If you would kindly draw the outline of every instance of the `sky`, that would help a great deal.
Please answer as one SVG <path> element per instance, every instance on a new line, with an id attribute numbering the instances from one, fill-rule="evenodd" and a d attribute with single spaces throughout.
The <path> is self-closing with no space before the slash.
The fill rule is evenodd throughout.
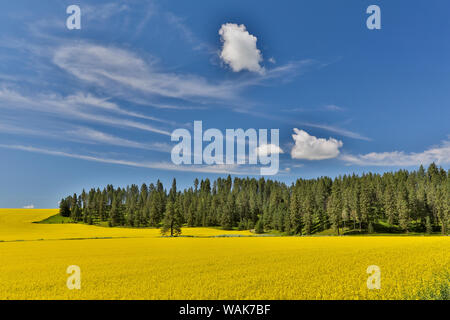
<path id="1" fill-rule="evenodd" d="M 435 162 L 447 170 L 450 166 L 450 50 L 449 2 L 359 0 L 343 1 L 182 1 L 10 1 L 1 3 L 0 18 L 0 199 L 0 207 L 56 208 L 61 198 L 85 188 L 150 183 L 160 179 L 167 188 L 175 177 L 180 189 L 190 186 L 196 177 L 214 179 L 228 175 L 260 178 L 259 164 L 207 165 L 177 166 L 171 160 L 171 150 L 177 143 L 170 140 L 172 132 L 180 127 L 192 132 L 194 121 L 202 121 L 203 129 L 279 129 L 279 172 L 269 177 L 290 184 L 298 178 L 332 177 L 354 173 L 393 171 L 402 168 L 410 170 Z M 81 13 L 81 29 L 68 29 L 66 8 L 77 4 Z M 366 8 L 374 4 L 380 8 L 381 29 L 368 29 Z"/>

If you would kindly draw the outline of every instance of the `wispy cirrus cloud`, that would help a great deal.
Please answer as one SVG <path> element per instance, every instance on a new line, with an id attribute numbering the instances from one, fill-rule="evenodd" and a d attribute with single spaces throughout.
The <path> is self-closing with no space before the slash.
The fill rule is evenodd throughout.
<path id="1" fill-rule="evenodd" d="M 169 153 L 173 147 L 170 144 L 162 142 L 151 142 L 145 143 L 119 137 L 115 135 L 104 132 L 84 126 L 70 126 L 66 125 L 46 127 L 38 127 L 34 128 L 24 127 L 17 123 L 11 121 L 7 122 L 3 120 L 0 123 L 0 133 L 29 136 L 33 137 L 35 136 L 45 138 L 88 144 L 97 144 L 117 146 L 121 147 L 148 150 Z"/>
<path id="2" fill-rule="evenodd" d="M 83 104 L 91 105 L 95 105 L 100 108 L 108 108 L 120 113 L 128 113 L 123 110 L 119 109 L 113 104 L 108 103 L 103 100 L 95 98 L 91 96 L 71 96 L 65 97 L 55 94 L 48 94 L 28 95 L 22 94 L 16 91 L 5 88 L 0 88 L 0 108 L 20 109 L 35 112 L 40 112 L 52 114 L 67 118 L 75 118 L 85 120 L 91 122 L 101 123 L 121 127 L 125 127 L 147 131 L 165 135 L 170 135 L 169 131 L 147 124 L 128 119 L 113 117 L 115 116 L 96 114 L 92 113 L 87 110 L 82 108 Z M 158 122 L 166 122 L 163 119 Z"/>
<path id="3" fill-rule="evenodd" d="M 93 87 L 108 92 L 110 96 L 161 109 L 185 110 L 204 109 L 199 103 L 216 104 L 243 103 L 241 93 L 246 88 L 254 86 L 273 86 L 279 81 L 284 82 L 289 81 L 317 63 L 313 60 L 308 59 L 293 61 L 271 68 L 267 68 L 264 73 L 254 74 L 244 74 L 232 80 L 211 79 L 195 74 L 183 72 L 176 73 L 165 70 L 149 52 L 144 54 L 145 58 L 139 55 L 138 51 L 109 45 L 107 46 L 84 40 L 71 41 L 57 36 L 52 36 L 47 33 L 37 37 L 45 39 L 45 46 L 16 39 L 3 39 L 2 43 L 12 49 L 28 52 L 36 61 L 34 68 L 39 69 L 45 69 L 47 74 L 52 74 L 52 67 L 56 66 L 59 73 L 72 76 L 72 80 L 77 79 L 79 87 Z M 161 103 L 158 98 L 178 99 L 180 103 Z M 167 19 L 177 21 L 181 24 L 181 19 L 167 13 Z M 18 83 L 26 78 L 21 80 L 20 76 L 14 80 Z M 186 102 L 195 102 L 195 105 L 185 105 Z M 208 49 L 217 53 L 215 49 Z M 183 28 L 189 28 L 183 24 Z M 245 104 L 251 104 L 248 100 Z M 187 33 L 193 35 L 191 31 Z"/>
<path id="4" fill-rule="evenodd" d="M 305 126 L 313 128 L 317 128 L 325 130 L 343 136 L 359 140 L 372 141 L 372 139 L 361 134 L 347 129 L 332 125 L 328 124 L 317 123 L 307 122 L 298 122 L 299 125 Z"/>
<path id="5" fill-rule="evenodd" d="M 421 152 L 412 152 L 408 153 L 403 151 L 379 152 L 373 152 L 365 154 L 354 155 L 348 154 L 344 154 L 339 158 L 349 164 L 364 166 L 412 166 L 427 165 L 433 162 L 437 164 L 450 164 L 450 139 L 444 141 L 439 145 L 431 147 Z"/>
<path id="6" fill-rule="evenodd" d="M 228 43 L 227 60 L 237 68 L 256 71 L 252 73 L 210 78 L 193 72 L 171 72 L 139 46 L 133 48 L 117 45 L 102 45 L 100 41 L 95 43 L 90 40 L 82 40 L 68 41 L 55 35 L 36 35 L 44 38 L 45 47 L 36 43 L 17 43 L 13 49 L 19 50 L 24 46 L 30 49 L 29 54 L 44 63 L 37 68 L 45 67 L 47 72 L 39 71 L 49 77 L 44 79 L 50 83 L 56 80 L 57 84 L 49 87 L 45 84 L 34 86 L 32 91 L 20 86 L 20 79 L 14 82 L 19 86 L 13 90 L 0 86 L 0 108 L 11 108 L 63 118 L 69 123 L 73 120 L 83 122 L 83 126 L 62 131 L 65 138 L 87 143 L 97 143 L 152 150 L 163 146 L 154 143 L 146 144 L 90 128 L 84 123 L 105 125 L 115 128 L 137 129 L 167 136 L 170 135 L 170 126 L 178 125 L 170 119 L 163 119 L 164 112 L 158 113 L 158 117 L 147 114 L 147 110 L 138 112 L 129 109 L 128 103 L 146 105 L 162 110 L 188 110 L 201 109 L 205 106 L 231 106 L 231 111 L 236 106 L 247 108 L 242 92 L 247 88 L 253 86 L 272 86 L 278 81 L 288 81 L 316 63 L 309 59 L 294 61 L 264 68 L 259 64 L 262 58 L 261 53 L 256 46 L 256 38 L 247 32 L 244 28 L 222 30 L 223 41 Z M 90 12 L 100 20 L 107 20 L 129 11 L 130 7 L 121 2 L 97 6 L 94 10 L 105 11 L 95 13 L 89 9 L 85 14 Z M 185 21 L 167 12 L 163 18 L 170 22 L 189 43 L 194 44 L 200 43 Z M 332 127 L 321 126 L 321 128 L 357 138 L 362 138 L 357 134 Z M 237 58 L 230 54 L 237 45 L 239 53 Z M 142 29 L 152 15 L 146 15 L 142 23 Z M 250 61 L 245 54 L 249 47 L 252 51 Z M 258 61 L 257 66 L 249 67 L 254 58 Z M 57 83 L 67 83 L 74 87 L 73 92 L 69 87 Z M 239 45 L 239 38 L 244 37 L 244 46 Z M 320 126 L 305 122 L 305 126 Z"/>
<path id="7" fill-rule="evenodd" d="M 83 18 L 90 20 L 97 21 L 102 20 L 106 20 L 118 15 L 128 12 L 131 10 L 130 6 L 126 3 L 119 1 L 114 2 L 92 5 L 88 4 L 82 6 L 83 10 Z"/>
<path id="8" fill-rule="evenodd" d="M 127 50 L 115 47 L 107 47 L 80 41 L 77 45 L 69 44 L 60 47 L 55 50 L 52 60 L 55 65 L 82 81 L 96 85 L 115 94 L 125 97 L 139 93 L 143 99 L 152 101 L 152 96 L 188 100 L 198 100 L 203 101 L 207 99 L 214 104 L 217 100 L 224 102 L 239 98 L 240 93 L 245 87 L 273 84 L 272 80 L 279 79 L 286 81 L 291 77 L 297 75 L 302 69 L 310 66 L 314 62 L 310 60 L 295 61 L 267 70 L 262 74 L 250 77 L 246 76 L 233 80 L 212 81 L 197 75 L 185 73 L 174 73 L 163 71 L 154 60 L 146 61 L 134 53 Z"/>
<path id="9" fill-rule="evenodd" d="M 159 71 L 156 66 L 148 63 L 136 55 L 126 50 L 117 48 L 84 43 L 59 47 L 54 54 L 53 61 L 56 65 L 79 79 L 126 96 L 130 90 L 135 90 L 141 93 L 172 98 L 188 99 L 195 98 L 213 98 L 228 99 L 236 96 L 236 86 L 229 82 L 213 83 L 200 76 L 189 74 L 178 74 Z"/>
<path id="10" fill-rule="evenodd" d="M 173 12 L 164 12 L 163 15 L 167 21 L 170 27 L 171 27 L 178 31 L 178 32 L 186 42 L 193 46 L 193 49 L 199 51 L 204 51 L 210 54 L 215 54 L 216 50 L 213 46 L 199 39 L 187 24 L 183 18 L 174 14 Z"/>
<path id="11" fill-rule="evenodd" d="M 90 106 L 103 109 L 115 113 L 132 117 L 144 119 L 167 124 L 176 125 L 176 122 L 168 120 L 162 119 L 152 116 L 146 115 L 139 113 L 126 110 L 120 107 L 116 103 L 108 101 L 108 98 L 100 98 L 88 93 L 84 94 L 80 92 L 66 97 L 65 100 L 69 103 L 76 105 L 83 105 Z"/>
<path id="12" fill-rule="evenodd" d="M 305 121 L 299 121 L 294 119 L 290 119 L 285 117 L 281 117 L 276 114 L 270 114 L 259 111 L 259 112 L 249 109 L 235 109 L 236 112 L 242 113 L 249 114 L 253 116 L 266 119 L 270 119 L 276 121 L 297 126 L 321 129 L 330 132 L 346 137 L 354 139 L 367 141 L 371 141 L 372 139 L 360 133 L 343 128 L 342 127 L 330 124 L 309 122 Z"/>
<path id="13" fill-rule="evenodd" d="M 342 107 L 338 106 L 334 104 L 328 104 L 330 105 L 325 105 L 321 107 L 315 108 L 306 108 L 298 107 L 294 108 L 284 109 L 281 111 L 293 113 L 299 112 L 303 113 L 314 112 L 323 112 L 327 111 L 334 112 L 338 112 L 345 111 L 346 109 Z"/>
<path id="14" fill-rule="evenodd" d="M 121 159 L 115 159 L 97 156 L 98 155 L 89 155 L 48 149 L 22 145 L 14 145 L 0 144 L 0 148 L 10 149 L 56 156 L 63 157 L 72 158 L 89 161 L 96 162 L 127 166 L 170 171 L 193 172 L 205 173 L 226 174 L 238 174 L 259 175 L 259 168 L 255 167 L 251 168 L 247 166 L 244 170 L 238 165 L 225 165 L 227 164 L 219 165 L 176 165 L 172 163 L 166 162 L 136 161 Z"/>
<path id="15" fill-rule="evenodd" d="M 326 105 L 322 108 L 325 110 L 330 111 L 343 111 L 346 109 L 342 107 L 334 104 L 328 104 L 330 105 Z"/>
<path id="16" fill-rule="evenodd" d="M 69 140 L 88 143 L 97 143 L 106 144 L 123 147 L 130 148 L 149 150 L 161 152 L 170 152 L 172 148 L 171 144 L 158 142 L 148 143 L 137 142 L 137 141 L 126 139 L 113 135 L 97 130 L 85 127 L 77 127 L 73 129 L 63 132 L 67 139 Z"/>

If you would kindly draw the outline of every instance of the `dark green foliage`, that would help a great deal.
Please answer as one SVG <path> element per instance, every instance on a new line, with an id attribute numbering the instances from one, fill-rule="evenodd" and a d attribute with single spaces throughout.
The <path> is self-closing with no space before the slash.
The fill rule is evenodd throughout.
<path id="1" fill-rule="evenodd" d="M 431 226 L 431 221 L 429 216 L 428 215 L 425 219 L 426 223 L 425 221 L 426 225 L 426 233 L 431 234 L 433 231 L 432 224 Z"/>
<path id="2" fill-rule="evenodd" d="M 239 221 L 238 230 L 245 230 L 247 229 L 247 225 L 244 221 L 241 221 L 240 223 Z"/>
<path id="3" fill-rule="evenodd" d="M 196 178 L 193 187 L 178 192 L 175 178 L 168 193 L 159 180 L 154 184 L 133 185 L 124 189 L 116 188 L 109 184 L 104 190 L 92 189 L 87 193 L 83 190 L 79 197 L 75 194 L 62 200 L 60 204 L 60 216 L 69 217 L 75 221 L 96 224 L 106 220 L 108 226 L 158 227 L 162 225 L 175 236 L 183 224 L 190 227 L 213 226 L 229 229 L 254 229 L 258 233 L 274 230 L 287 234 L 306 235 L 318 233 L 333 227 L 335 234 L 379 232 L 379 226 L 384 225 L 393 232 L 437 232 L 448 233 L 450 214 L 450 174 L 433 164 L 426 170 L 422 167 L 417 171 L 409 172 L 405 170 L 381 174 L 346 175 L 337 177 L 333 180 L 327 177 L 307 180 L 299 179 L 290 186 L 273 180 L 243 178 L 219 178 L 212 182 L 208 179 L 200 181 Z"/>
<path id="4" fill-rule="evenodd" d="M 161 229 L 161 233 L 165 236 L 168 232 L 172 238 L 172 236 L 177 236 L 181 234 L 182 218 L 179 212 L 179 210 L 176 204 L 171 201 L 167 203 L 165 215 L 163 220 L 163 224 Z"/>
<path id="5" fill-rule="evenodd" d="M 255 229 L 255 233 L 260 234 L 264 233 L 264 224 L 262 220 L 263 219 L 259 219 L 256 224 Z"/>
<path id="6" fill-rule="evenodd" d="M 59 208 L 60 210 L 59 212 L 61 216 L 66 217 L 70 217 L 71 213 L 70 203 L 68 198 L 64 199 L 63 198 L 60 202 Z"/>

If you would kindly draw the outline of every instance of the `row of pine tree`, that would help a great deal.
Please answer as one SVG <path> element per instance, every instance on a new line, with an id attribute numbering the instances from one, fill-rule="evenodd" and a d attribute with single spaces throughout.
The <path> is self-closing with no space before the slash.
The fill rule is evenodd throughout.
<path id="1" fill-rule="evenodd" d="M 432 163 L 426 171 L 422 166 L 416 171 L 410 172 L 403 170 L 381 174 L 345 175 L 333 179 L 326 177 L 306 180 L 300 179 L 290 186 L 276 181 L 250 178 L 219 178 L 212 183 L 208 178 L 201 181 L 195 180 L 193 186 L 180 192 L 177 188 L 175 178 L 168 192 L 159 180 L 154 184 L 138 186 L 133 185 L 117 189 L 110 185 L 103 189 L 91 189 L 88 193 L 83 190 L 81 194 L 68 197 L 60 201 L 60 214 L 76 222 L 82 222 L 90 224 L 106 223 L 111 227 L 119 226 L 142 227 L 161 227 L 163 233 L 180 234 L 182 225 L 193 227 L 208 226 L 219 226 L 225 229 L 253 229 L 258 233 L 274 230 L 288 234 L 306 235 L 318 233 L 331 228 L 336 234 L 368 232 L 441 232 L 447 235 L 450 222 L 450 173 Z"/>

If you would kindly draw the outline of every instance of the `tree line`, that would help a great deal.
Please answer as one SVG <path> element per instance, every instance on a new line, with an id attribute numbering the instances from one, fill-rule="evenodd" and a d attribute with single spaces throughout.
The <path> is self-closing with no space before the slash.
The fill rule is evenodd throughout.
<path id="1" fill-rule="evenodd" d="M 84 189 L 79 195 L 75 194 L 62 199 L 60 203 L 60 215 L 70 217 L 73 222 L 83 222 L 89 224 L 105 224 L 111 227 L 119 226 L 138 227 L 161 227 L 162 234 L 179 235 L 183 225 L 191 227 L 221 227 L 229 230 L 237 228 L 241 230 L 252 229 L 257 233 L 273 230 L 292 235 L 309 235 L 332 229 L 335 234 L 350 233 L 394 232 L 438 232 L 448 234 L 450 214 L 450 172 L 437 167 L 433 162 L 426 171 L 422 165 L 417 171 L 402 170 L 381 174 L 345 175 L 334 178 L 324 177 L 313 179 L 298 179 L 290 185 L 264 178 L 219 178 L 212 183 L 208 178 L 200 181 L 196 178 L 192 187 L 178 191 L 175 178 L 168 192 L 159 180 L 154 184 L 143 184 L 140 188 L 134 184 L 125 188 L 114 188 L 111 184 L 102 190 L 93 188 L 87 193 Z"/>

